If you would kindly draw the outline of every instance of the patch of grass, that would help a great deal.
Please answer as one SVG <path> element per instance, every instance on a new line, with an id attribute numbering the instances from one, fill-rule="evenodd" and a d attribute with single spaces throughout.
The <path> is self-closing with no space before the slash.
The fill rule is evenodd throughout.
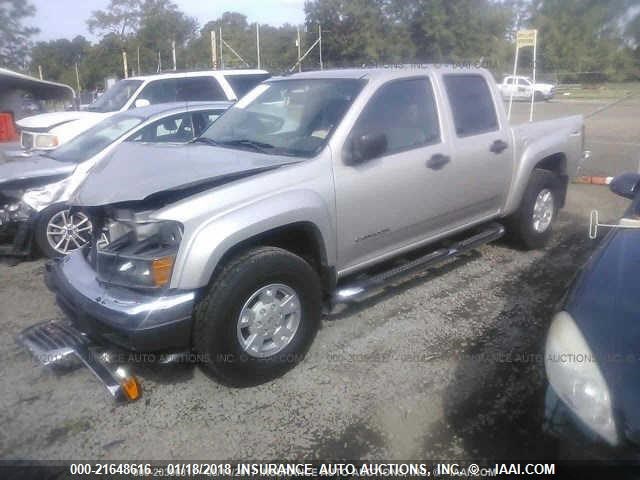
<path id="1" fill-rule="evenodd" d="M 595 100 L 599 99 L 608 100 L 621 98 L 630 94 L 636 95 L 640 94 L 640 82 L 629 82 L 627 83 L 616 83 L 596 84 L 592 85 L 584 84 L 580 86 L 570 87 L 565 90 L 561 87 L 557 95 L 558 98 L 571 99 L 591 99 Z M 566 91 L 570 95 L 563 95 Z"/>

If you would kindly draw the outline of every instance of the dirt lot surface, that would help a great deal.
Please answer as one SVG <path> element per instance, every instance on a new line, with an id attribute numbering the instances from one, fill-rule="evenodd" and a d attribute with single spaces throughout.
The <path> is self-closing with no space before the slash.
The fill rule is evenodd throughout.
<path id="1" fill-rule="evenodd" d="M 541 355 L 545 334 L 553 309 L 571 278 L 596 245 L 587 236 L 589 210 L 599 208 L 602 220 L 615 219 L 627 204 L 603 187 L 571 185 L 566 209 L 560 214 L 552 243 L 542 252 L 521 252 L 502 242 L 489 245 L 454 262 L 408 280 L 363 303 L 326 318 L 306 361 L 282 378 L 262 386 L 238 390 L 220 386 L 195 367 L 136 367 L 145 391 L 141 401 L 117 406 L 87 370 L 81 369 L 60 376 L 41 367 L 14 342 L 17 333 L 34 322 L 62 315 L 42 283 L 43 260 L 27 261 L 16 266 L 0 265 L 0 458 L 43 459 L 271 459 L 316 458 L 321 459 L 504 458 L 547 458 L 555 453 L 555 445 L 541 433 L 545 382 Z M 588 119 L 587 128 L 594 157 L 586 167 L 595 173 L 613 174 L 636 168 L 640 157 L 640 123 L 632 121 L 640 112 L 638 101 L 628 101 Z M 603 106 L 598 102 L 555 102 L 540 105 L 537 118 L 551 118 L 572 113 L 589 113 Z M 516 118 L 524 119 L 526 104 L 516 105 Z"/>

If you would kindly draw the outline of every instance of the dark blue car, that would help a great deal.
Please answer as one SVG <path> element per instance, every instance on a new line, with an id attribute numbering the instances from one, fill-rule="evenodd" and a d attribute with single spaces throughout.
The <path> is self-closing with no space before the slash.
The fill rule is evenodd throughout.
<path id="1" fill-rule="evenodd" d="M 628 173 L 615 178 L 610 189 L 617 194 L 633 200 L 617 227 L 610 230 L 588 262 L 582 268 L 566 295 L 561 310 L 554 317 L 546 340 L 545 365 L 549 385 L 546 397 L 545 429 L 573 446 L 585 447 L 580 452 L 586 458 L 640 460 L 640 178 L 640 174 Z"/>

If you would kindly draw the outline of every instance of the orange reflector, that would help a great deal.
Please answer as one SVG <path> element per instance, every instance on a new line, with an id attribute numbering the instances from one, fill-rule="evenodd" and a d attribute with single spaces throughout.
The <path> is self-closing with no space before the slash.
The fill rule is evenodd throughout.
<path id="1" fill-rule="evenodd" d="M 124 394 L 127 399 L 132 401 L 137 400 L 140 396 L 141 390 L 138 382 L 136 378 L 132 376 L 122 379 L 120 383 Z"/>
<path id="2" fill-rule="evenodd" d="M 151 270 L 153 281 L 156 286 L 163 286 L 168 284 L 170 280 L 173 266 L 174 262 L 174 256 L 168 256 L 153 260 L 151 264 Z"/>

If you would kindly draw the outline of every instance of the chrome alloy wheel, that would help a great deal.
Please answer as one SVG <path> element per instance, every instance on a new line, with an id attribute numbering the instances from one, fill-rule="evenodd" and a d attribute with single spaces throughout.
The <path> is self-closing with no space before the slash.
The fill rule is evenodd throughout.
<path id="1" fill-rule="evenodd" d="M 539 233 L 543 233 L 548 229 L 552 222 L 555 210 L 554 197 L 552 191 L 548 189 L 542 189 L 539 193 L 534 204 L 532 219 L 532 224 L 535 231 Z"/>
<path id="2" fill-rule="evenodd" d="M 92 230 L 92 225 L 89 219 L 84 213 L 78 212 L 72 213 L 67 209 L 58 212 L 51 217 L 46 227 L 46 234 L 47 240 L 52 249 L 61 254 L 65 255 L 89 242 L 91 238 Z"/>
<path id="3" fill-rule="evenodd" d="M 300 324 L 302 309 L 298 294 L 289 286 L 282 284 L 269 284 L 253 293 L 245 303 L 240 313 L 237 323 L 237 338 L 244 352 L 252 357 L 263 358 L 272 356 L 283 350 L 293 339 Z"/>

